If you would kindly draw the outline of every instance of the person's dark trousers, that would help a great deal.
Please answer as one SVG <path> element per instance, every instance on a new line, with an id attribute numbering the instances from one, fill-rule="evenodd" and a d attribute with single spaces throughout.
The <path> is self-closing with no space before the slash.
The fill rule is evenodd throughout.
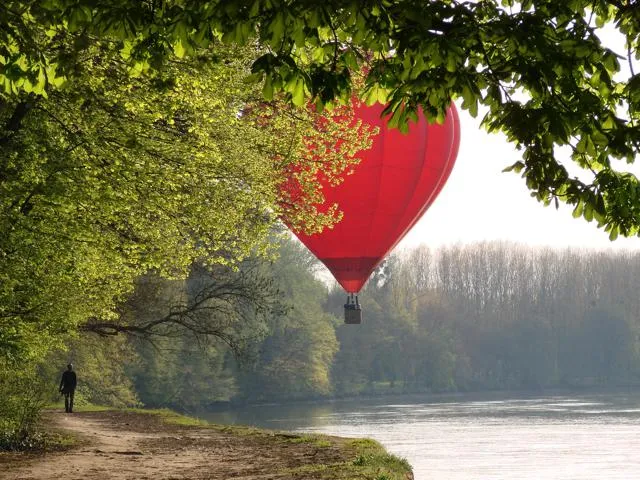
<path id="1" fill-rule="evenodd" d="M 73 411 L 74 393 L 74 391 L 69 391 L 71 392 L 67 392 L 64 394 L 65 398 L 65 412 L 70 413 L 74 412 Z"/>

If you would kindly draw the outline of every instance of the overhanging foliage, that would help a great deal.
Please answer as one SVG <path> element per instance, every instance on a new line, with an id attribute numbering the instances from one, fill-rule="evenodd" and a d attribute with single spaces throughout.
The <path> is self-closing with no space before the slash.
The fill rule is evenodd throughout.
<path id="1" fill-rule="evenodd" d="M 392 124 L 404 128 L 419 104 L 433 120 L 441 120 L 450 99 L 462 99 L 462 106 L 474 115 L 482 104 L 490 110 L 483 121 L 490 130 L 501 131 L 524 153 L 511 169 L 522 174 L 533 196 L 545 204 L 562 201 L 575 206 L 574 215 L 597 221 L 614 240 L 618 235 L 636 235 L 640 227 L 640 187 L 635 176 L 611 167 L 613 158 L 633 163 L 639 147 L 640 76 L 634 71 L 640 36 L 640 18 L 637 1 L 597 0 L 504 0 L 423 2 L 414 0 L 323 1 L 239 0 L 220 2 L 94 0 L 50 0 L 43 2 L 17 0 L 0 5 L 0 77 L 5 97 L 43 94 L 67 82 L 74 82 L 75 68 L 93 38 L 109 40 L 135 75 L 160 71 L 172 55 L 184 56 L 218 42 L 244 44 L 257 41 L 267 50 L 255 54 L 253 65 L 254 80 L 263 80 L 263 95 L 267 98 L 282 90 L 294 104 L 301 105 L 309 95 L 319 105 L 351 97 L 352 71 L 367 70 L 367 87 L 362 95 L 369 101 L 388 101 Z M 572 160 L 585 171 L 585 176 L 575 179 L 557 155 L 560 146 L 569 146 Z M 621 51 L 615 52 L 602 41 L 604 29 L 619 36 Z M 74 42 L 60 46 L 70 34 Z"/>

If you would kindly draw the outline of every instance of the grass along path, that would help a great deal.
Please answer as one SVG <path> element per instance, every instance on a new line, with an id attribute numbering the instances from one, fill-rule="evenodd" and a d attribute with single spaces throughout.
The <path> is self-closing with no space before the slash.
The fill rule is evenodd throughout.
<path id="1" fill-rule="evenodd" d="M 213 425 L 166 411 L 125 410 L 67 413 L 51 412 L 46 415 L 46 422 L 52 428 L 70 432 L 76 439 L 75 445 L 67 451 L 39 454 L 0 453 L 0 480 L 59 480 L 147 479 L 152 480 L 204 479 L 279 480 L 287 479 L 364 480 L 413 480 L 411 468 L 407 462 L 387 453 L 376 441 L 362 439 L 354 439 L 317 435 L 302 435 L 243 427 Z"/>

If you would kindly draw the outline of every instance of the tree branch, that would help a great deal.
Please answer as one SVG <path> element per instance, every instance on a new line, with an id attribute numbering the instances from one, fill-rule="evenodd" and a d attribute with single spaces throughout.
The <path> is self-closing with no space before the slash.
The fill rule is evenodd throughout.
<path id="1" fill-rule="evenodd" d="M 22 125 L 22 122 L 28 113 L 35 105 L 35 101 L 31 100 L 24 101 L 17 103 L 11 116 L 3 127 L 4 135 L 0 139 L 0 147 L 6 145 L 14 134 L 19 131 Z"/>
<path id="2" fill-rule="evenodd" d="M 218 267 L 214 272 L 207 272 L 201 267 L 195 267 L 188 284 L 196 288 L 187 289 L 187 299 L 182 298 L 185 292 L 181 291 L 171 296 L 169 305 L 156 315 L 148 316 L 149 305 L 157 305 L 160 298 L 166 298 L 167 293 L 159 290 L 169 285 L 166 281 L 151 277 L 141 281 L 135 294 L 121 307 L 120 318 L 113 320 L 92 318 L 79 327 L 80 331 L 107 337 L 121 334 L 147 341 L 159 337 L 173 338 L 191 334 L 200 339 L 215 338 L 225 343 L 237 357 L 242 356 L 245 342 L 256 336 L 257 329 L 248 327 L 252 321 L 261 322 L 265 316 L 281 314 L 284 310 L 280 302 L 280 292 L 255 268 L 245 265 L 245 271 L 237 272 Z"/>

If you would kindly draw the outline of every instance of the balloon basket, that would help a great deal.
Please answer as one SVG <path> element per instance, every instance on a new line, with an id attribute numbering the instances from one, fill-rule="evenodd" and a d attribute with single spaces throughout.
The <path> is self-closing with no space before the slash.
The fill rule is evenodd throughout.
<path id="1" fill-rule="evenodd" d="M 362 324 L 362 311 L 357 296 L 351 294 L 347 297 L 347 301 L 344 305 L 344 324 Z"/>

